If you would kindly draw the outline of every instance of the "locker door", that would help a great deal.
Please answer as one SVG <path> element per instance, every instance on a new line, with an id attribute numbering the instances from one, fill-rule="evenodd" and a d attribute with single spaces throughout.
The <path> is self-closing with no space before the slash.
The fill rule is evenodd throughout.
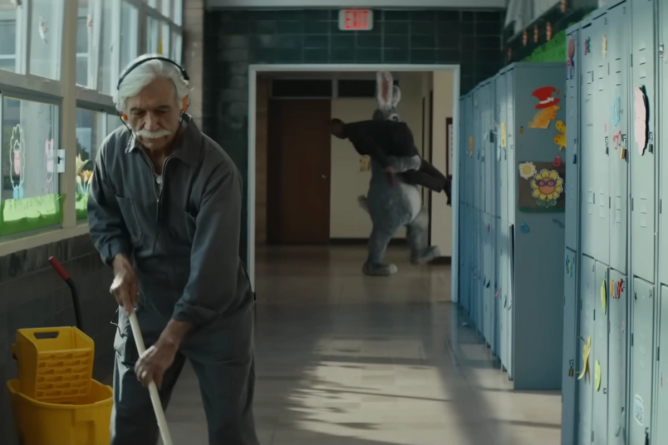
<path id="1" fill-rule="evenodd" d="M 581 176 L 581 245 L 583 254 L 596 257 L 597 228 L 596 197 L 596 174 L 594 167 L 596 160 L 594 147 L 598 146 L 595 135 L 596 122 L 594 73 L 595 63 L 593 55 L 589 51 L 587 56 L 582 57 L 581 110 L 581 148 L 579 157 Z M 585 48 L 595 35 L 593 23 L 582 28 L 580 40 Z"/>
<path id="2" fill-rule="evenodd" d="M 514 334 L 513 325 L 513 311 L 514 273 L 514 244 L 516 219 L 515 216 L 515 207 L 516 205 L 515 196 L 517 188 L 515 171 L 515 167 L 517 160 L 515 154 L 515 106 L 514 99 L 515 83 L 514 85 L 515 74 L 514 70 L 509 70 L 506 74 L 506 101 L 508 150 L 507 148 L 507 169 L 508 191 L 507 195 L 508 209 L 508 218 L 507 222 L 508 232 L 507 242 L 508 256 L 508 265 L 506 291 L 504 298 L 503 304 L 505 311 L 506 324 L 507 328 L 505 341 L 507 350 L 506 355 L 507 359 L 506 368 L 509 379 L 512 379 L 514 374 L 513 367 L 513 338 Z"/>
<path id="3" fill-rule="evenodd" d="M 625 445 L 627 433 L 626 421 L 628 410 L 626 405 L 627 387 L 627 330 L 628 284 L 627 277 L 614 269 L 610 269 L 610 279 L 614 286 L 609 293 L 609 310 L 610 330 L 609 337 L 608 406 L 608 445 Z"/>
<path id="4" fill-rule="evenodd" d="M 609 113 L 602 113 L 608 118 L 609 156 L 609 169 L 611 205 L 610 226 L 610 267 L 626 274 L 627 253 L 628 171 L 627 159 L 622 159 L 622 151 L 627 140 L 628 118 L 634 114 L 628 112 L 627 107 L 628 99 L 629 43 L 628 35 L 629 23 L 626 4 L 622 3 L 608 11 L 608 38 L 607 43 L 609 71 L 610 69 L 608 104 Z"/>
<path id="5" fill-rule="evenodd" d="M 578 345 L 578 365 L 576 369 L 578 381 L 579 414 L 578 431 L 578 445 L 587 445 L 591 443 L 593 432 L 593 403 L 595 363 L 594 359 L 597 345 L 595 341 L 595 325 L 594 314 L 598 297 L 596 285 L 595 260 L 583 255 L 580 261 L 580 333 Z M 591 339 L 591 348 L 587 362 L 584 361 L 583 348 Z M 579 379 L 580 374 L 585 368 L 586 363 L 590 372 L 584 378 Z"/>
<path id="6" fill-rule="evenodd" d="M 655 113 L 656 115 L 654 87 L 654 2 L 645 0 L 633 0 L 631 4 L 633 25 L 632 40 L 632 86 L 646 89 L 649 112 L 648 123 L 648 140 L 647 147 L 641 155 L 635 141 L 635 126 L 631 126 L 631 136 L 629 145 L 631 172 L 631 203 L 632 221 L 631 232 L 633 248 L 632 257 L 634 274 L 650 282 L 654 282 L 654 217 L 655 189 L 653 140 Z M 634 103 L 633 96 L 630 103 Z"/>
<path id="7" fill-rule="evenodd" d="M 577 340 L 578 336 L 576 290 L 577 270 L 575 264 L 576 253 L 566 248 L 565 256 L 564 309 L 563 350 L 562 397 L 562 445 L 572 445 L 576 443 L 575 439 L 577 403 L 576 399 L 577 365 Z"/>
<path id="8" fill-rule="evenodd" d="M 668 284 L 668 217 L 668 208 L 665 213 L 663 210 L 663 199 L 667 200 L 668 206 L 668 182 L 665 173 L 660 182 L 659 231 L 659 240 L 660 244 L 659 255 L 659 275 L 660 283 L 664 284 Z M 660 95 L 661 99 L 660 104 L 664 123 L 668 112 L 668 67 L 665 63 L 668 55 L 663 54 L 663 63 L 659 65 L 660 76 L 659 81 L 661 85 Z M 665 44 L 668 40 L 668 3 L 664 2 L 659 2 L 659 30 L 661 42 Z M 665 124 L 660 132 L 661 143 L 660 147 L 665 147 L 668 142 L 668 134 Z M 661 162 L 660 171 L 664 172 L 668 171 L 668 156 L 666 156 L 665 153 L 661 156 Z"/>
<path id="9" fill-rule="evenodd" d="M 567 69 L 567 79 L 566 83 L 567 95 L 566 107 L 567 111 L 566 123 L 567 127 L 567 147 L 563 156 L 566 164 L 566 188 L 565 243 L 568 248 L 578 251 L 577 238 L 580 208 L 579 165 L 577 158 L 579 151 L 579 143 L 580 112 L 580 51 L 579 30 L 575 30 L 567 38 L 568 45 L 567 50 L 570 57 L 572 44 L 573 66 Z"/>
<path id="10" fill-rule="evenodd" d="M 485 92 L 485 116 L 483 129 L 485 137 L 485 164 L 486 187 L 485 210 L 489 215 L 494 215 L 494 199 L 495 195 L 494 188 L 496 184 L 494 176 L 495 154 L 495 145 L 493 140 L 494 120 L 494 81 L 486 83 Z"/>
<path id="11" fill-rule="evenodd" d="M 497 244 L 500 248 L 500 278 L 497 302 L 499 323 L 499 358 L 503 367 L 507 369 L 508 357 L 508 321 L 506 315 L 507 310 L 505 304 L 507 305 L 508 285 L 509 276 L 508 239 L 508 227 L 507 222 L 500 220 L 499 226 L 500 228 L 500 236 Z"/>
<path id="12" fill-rule="evenodd" d="M 652 405 L 653 350 L 654 292 L 653 285 L 639 278 L 633 278 L 633 290 L 632 311 L 633 317 L 631 339 L 631 377 L 630 400 L 629 445 L 644 444 L 651 431 Z M 662 445 L 658 442 L 653 441 L 657 445 Z"/>
<path id="13" fill-rule="evenodd" d="M 659 326 L 660 332 L 659 343 L 658 348 L 663 347 L 663 354 L 660 353 L 658 359 L 659 384 L 656 391 L 657 397 L 657 409 L 656 418 L 661 419 L 656 426 L 656 434 L 655 438 L 652 442 L 656 444 L 668 443 L 668 424 L 665 420 L 668 416 L 668 382 L 664 382 L 664 378 L 668 380 L 668 358 L 665 357 L 668 350 L 668 286 L 662 284 L 661 289 L 661 306 Z"/>
<path id="14" fill-rule="evenodd" d="M 491 215 L 484 213 L 483 238 L 484 236 L 484 262 L 483 285 L 483 335 L 488 346 L 491 346 L 491 314 L 492 308 L 491 304 L 492 292 L 493 266 L 493 256 L 492 243 L 493 245 L 491 226 Z"/>
<path id="15" fill-rule="evenodd" d="M 594 312 L 595 334 L 593 341 L 595 345 L 593 352 L 592 373 L 594 384 L 593 422 L 594 438 L 594 444 L 607 445 L 608 395 L 608 321 L 609 283 L 607 266 L 597 261 L 595 267 L 595 292 L 593 296 L 596 302 Z M 600 385 L 596 375 L 600 371 Z"/>
<path id="16" fill-rule="evenodd" d="M 594 215 L 595 227 L 594 238 L 595 242 L 593 254 L 594 258 L 608 265 L 610 256 L 610 175 L 608 163 L 608 155 L 610 139 L 608 135 L 609 105 L 610 89 L 608 79 L 608 55 L 604 54 L 603 42 L 608 34 L 607 23 L 607 15 L 603 15 L 593 21 L 592 28 L 591 41 L 589 42 L 591 53 L 588 57 L 592 57 L 594 61 L 594 119 L 593 144 L 587 146 L 583 149 L 588 152 L 587 160 L 594 162 L 584 166 L 588 175 L 593 172 L 593 190 L 595 194 L 594 202 L 595 206 Z"/>

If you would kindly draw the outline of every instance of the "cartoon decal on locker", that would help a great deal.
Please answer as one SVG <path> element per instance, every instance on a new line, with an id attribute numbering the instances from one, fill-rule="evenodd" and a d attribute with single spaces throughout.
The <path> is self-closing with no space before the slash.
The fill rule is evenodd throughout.
<path id="1" fill-rule="evenodd" d="M 507 136 L 506 123 L 502 121 L 501 126 L 501 135 L 500 139 L 501 147 L 505 149 L 507 146 Z"/>
<path id="2" fill-rule="evenodd" d="M 583 345 L 582 354 L 582 358 L 583 368 L 577 380 L 581 380 L 588 376 L 590 371 L 589 364 L 589 357 L 591 349 L 591 337 L 588 337 L 587 342 Z"/>
<path id="3" fill-rule="evenodd" d="M 45 143 L 46 164 L 46 168 L 47 172 L 46 175 L 45 194 L 52 194 L 55 190 L 54 183 L 53 178 L 54 180 L 55 165 L 54 161 L 55 157 L 54 148 L 54 139 L 47 139 Z"/>
<path id="4" fill-rule="evenodd" d="M 603 280 L 600 291 L 600 295 L 601 303 L 604 314 L 607 313 L 607 295 L 606 284 L 605 280 Z"/>
<path id="5" fill-rule="evenodd" d="M 519 167 L 520 175 L 522 178 L 527 180 L 532 178 L 533 177 L 534 177 L 537 172 L 535 165 L 531 162 L 527 162 L 523 163 L 520 163 Z"/>
<path id="6" fill-rule="evenodd" d="M 555 157 L 553 160 L 553 166 L 556 167 L 560 167 L 562 164 L 562 158 L 559 156 L 555 156 Z"/>
<path id="7" fill-rule="evenodd" d="M 609 288 L 610 296 L 611 299 L 616 299 L 615 292 L 616 288 L 615 283 L 613 279 L 611 279 Z"/>
<path id="8" fill-rule="evenodd" d="M 595 387 L 596 391 L 600 391 L 601 382 L 602 378 L 601 380 L 602 375 L 600 362 L 597 359 L 595 362 Z"/>
<path id="9" fill-rule="evenodd" d="M 25 142 L 22 128 L 18 123 L 12 130 L 10 141 L 9 161 L 10 163 L 10 180 L 13 191 L 13 199 L 21 199 L 24 195 L 23 185 L 25 177 Z"/>
<path id="10" fill-rule="evenodd" d="M 647 120 L 648 114 L 647 99 L 644 90 L 636 85 L 634 88 L 634 102 L 635 120 L 634 129 L 636 146 L 640 155 L 643 155 L 647 145 L 648 133 L 648 129 Z"/>
<path id="11" fill-rule="evenodd" d="M 519 194 L 518 203 L 519 211 L 528 212 L 563 212 L 565 208 L 564 180 L 565 176 L 565 165 L 562 163 L 559 167 L 555 167 L 553 163 L 547 162 L 529 163 L 521 163 L 519 173 L 523 180 L 519 182 Z M 537 171 L 532 178 L 530 175 L 531 170 Z"/>
<path id="12" fill-rule="evenodd" d="M 620 279 L 617 283 L 617 292 L 616 290 L 617 299 L 621 299 L 621 295 L 624 289 L 623 288 L 624 279 Z"/>
<path id="13" fill-rule="evenodd" d="M 559 151 L 565 149 L 567 144 L 567 132 L 566 125 L 562 120 L 558 120 L 555 126 L 559 134 L 554 136 L 554 140 L 555 144 L 559 146 Z"/>
<path id="14" fill-rule="evenodd" d="M 471 135 L 469 138 L 469 157 L 472 158 L 473 156 L 473 138 Z"/>
<path id="15" fill-rule="evenodd" d="M 530 232 L 529 226 L 525 223 L 521 223 L 520 225 L 520 229 L 521 233 L 526 234 Z"/>
<path id="16" fill-rule="evenodd" d="M 621 120 L 621 98 L 618 91 L 617 91 L 612 103 L 611 108 L 611 120 L 612 124 L 616 127 L 618 126 Z"/>
<path id="17" fill-rule="evenodd" d="M 584 55 L 587 56 L 590 52 L 591 54 L 591 38 L 589 37 L 584 40 Z"/>
<path id="18" fill-rule="evenodd" d="M 554 94 L 558 94 L 558 90 L 551 86 L 537 88 L 532 94 L 532 95 L 538 99 L 539 103 L 535 105 L 535 109 L 539 110 L 531 121 L 529 125 L 530 128 L 541 129 L 547 129 L 549 126 L 552 120 L 556 119 L 558 110 L 560 110 L 559 104 L 562 99 L 553 97 Z"/>
<path id="19" fill-rule="evenodd" d="M 602 54 L 603 58 L 606 58 L 607 56 L 607 36 L 605 35 L 603 35 L 602 40 Z"/>

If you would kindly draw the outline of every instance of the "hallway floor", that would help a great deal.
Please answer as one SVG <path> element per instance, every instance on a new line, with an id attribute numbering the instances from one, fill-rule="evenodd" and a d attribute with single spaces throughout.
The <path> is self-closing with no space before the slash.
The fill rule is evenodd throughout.
<path id="1" fill-rule="evenodd" d="M 559 393 L 513 392 L 505 374 L 498 367 L 478 336 L 467 327 L 450 301 L 450 266 L 412 267 L 404 248 L 391 248 L 387 256 L 399 265 L 399 274 L 391 278 L 370 278 L 360 275 L 366 249 L 362 247 L 332 247 L 328 248 L 275 248 L 258 251 L 257 278 L 258 307 L 256 332 L 257 378 L 255 408 L 258 433 L 262 445 L 386 445 L 395 444 L 426 445 L 556 445 L 560 443 L 560 418 L 561 402 Z M 174 442 L 192 445 L 206 445 L 206 423 L 201 404 L 197 381 L 191 368 L 187 366 L 176 388 L 168 414 Z"/>

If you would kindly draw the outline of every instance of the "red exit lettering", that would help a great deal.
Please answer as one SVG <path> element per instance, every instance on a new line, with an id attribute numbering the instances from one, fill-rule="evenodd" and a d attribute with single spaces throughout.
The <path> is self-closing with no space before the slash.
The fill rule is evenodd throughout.
<path id="1" fill-rule="evenodd" d="M 372 13 L 368 10 L 345 10 L 341 11 L 340 20 L 340 29 L 347 30 L 370 30 L 372 26 Z"/>

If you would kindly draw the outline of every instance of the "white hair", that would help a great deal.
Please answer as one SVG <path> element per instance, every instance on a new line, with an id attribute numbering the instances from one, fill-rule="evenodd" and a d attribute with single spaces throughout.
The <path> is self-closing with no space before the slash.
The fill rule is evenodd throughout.
<path id="1" fill-rule="evenodd" d="M 184 79 L 179 69 L 174 65 L 168 62 L 161 60 L 150 60 L 134 68 L 123 80 L 118 91 L 115 92 L 114 101 L 117 109 L 122 112 L 125 111 L 127 99 L 135 96 L 140 93 L 142 89 L 158 78 L 166 78 L 171 80 L 175 88 L 177 103 L 180 103 L 188 94 L 190 90 L 188 81 Z M 132 61 L 128 67 L 145 58 L 150 57 L 150 55 L 144 55 Z"/>

